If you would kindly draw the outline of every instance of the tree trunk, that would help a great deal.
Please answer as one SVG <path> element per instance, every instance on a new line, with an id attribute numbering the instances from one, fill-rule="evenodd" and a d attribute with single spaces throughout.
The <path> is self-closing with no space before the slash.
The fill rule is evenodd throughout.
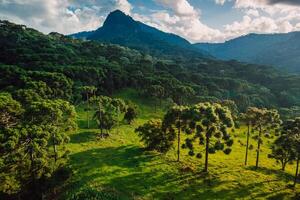
<path id="1" fill-rule="evenodd" d="M 181 129 L 181 123 L 179 119 L 178 135 L 178 145 L 177 149 L 178 147 L 177 152 L 177 162 L 181 161 L 180 160 L 180 141 L 181 137 L 180 139 Z"/>
<path id="2" fill-rule="evenodd" d="M 286 162 L 282 162 L 282 171 L 285 171 L 286 166 Z"/>
<path id="3" fill-rule="evenodd" d="M 260 153 L 261 139 L 261 135 L 262 129 L 261 131 L 261 126 L 259 126 L 259 130 L 258 141 L 257 153 L 256 160 L 256 170 L 259 166 L 259 159 Z"/>
<path id="4" fill-rule="evenodd" d="M 88 106 L 87 113 L 87 127 L 89 130 L 89 96 L 87 91 L 87 102 Z"/>
<path id="5" fill-rule="evenodd" d="M 100 102 L 98 103 L 99 109 L 99 116 L 100 130 L 100 137 L 103 138 L 103 133 L 102 118 L 101 107 L 101 103 Z"/>
<path id="6" fill-rule="evenodd" d="M 206 142 L 205 157 L 205 165 L 204 172 L 208 172 L 208 164 L 209 150 L 209 145 L 210 139 L 207 135 L 206 138 Z"/>
<path id="7" fill-rule="evenodd" d="M 245 167 L 247 165 L 248 157 L 249 144 L 250 132 L 250 123 L 248 123 L 248 127 L 247 138 L 246 150 L 245 161 Z"/>
<path id="8" fill-rule="evenodd" d="M 295 175 L 294 180 L 294 185 L 293 186 L 295 187 L 297 183 L 298 175 L 299 168 L 300 156 L 297 157 L 297 162 Z"/>

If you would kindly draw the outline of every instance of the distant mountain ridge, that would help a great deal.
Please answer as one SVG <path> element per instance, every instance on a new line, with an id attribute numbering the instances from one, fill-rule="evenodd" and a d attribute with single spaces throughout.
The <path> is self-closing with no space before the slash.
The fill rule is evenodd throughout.
<path id="1" fill-rule="evenodd" d="M 214 44 L 210 43 L 202 43 L 194 44 L 194 46 L 209 53 L 213 56 L 219 59 L 228 60 L 234 59 L 239 61 L 252 63 L 256 64 L 271 65 L 284 70 L 291 72 L 300 72 L 300 32 L 290 32 L 292 33 L 280 34 L 251 34 L 233 39 L 228 41 L 224 43 L 218 43 Z"/>
<path id="2" fill-rule="evenodd" d="M 131 17 L 119 10 L 117 10 L 110 13 L 107 17 L 102 27 L 101 27 L 94 31 L 76 33 L 69 36 L 79 39 L 96 40 L 104 42 L 117 44 L 133 48 L 157 55 L 165 54 L 168 55 L 190 55 L 206 57 L 211 57 L 208 53 L 193 46 L 190 42 L 183 38 L 174 34 L 170 33 L 166 33 L 155 28 L 147 25 L 135 20 Z"/>

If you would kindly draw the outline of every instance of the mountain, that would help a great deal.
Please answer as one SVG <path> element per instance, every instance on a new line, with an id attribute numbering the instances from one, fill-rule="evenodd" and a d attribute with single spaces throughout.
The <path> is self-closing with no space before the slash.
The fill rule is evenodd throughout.
<path id="1" fill-rule="evenodd" d="M 110 13 L 107 17 L 102 27 L 94 31 L 76 33 L 69 36 L 79 39 L 96 40 L 103 42 L 111 43 L 129 47 L 145 51 L 143 52 L 150 53 L 156 55 L 171 55 L 176 56 L 180 55 L 187 56 L 192 55 L 190 56 L 210 57 L 207 52 L 202 51 L 195 47 L 185 39 L 181 37 L 174 34 L 164 32 L 135 20 L 121 11 L 117 10 Z"/>
<path id="2" fill-rule="evenodd" d="M 206 51 L 217 58 L 225 60 L 229 60 L 234 59 L 239 61 L 252 63 L 256 64 L 271 65 L 284 70 L 291 72 L 300 72 L 300 32 L 290 32 L 292 33 L 280 34 L 251 34 L 244 36 L 222 43 L 211 44 L 209 43 L 200 43 L 193 45 L 201 50 Z"/>

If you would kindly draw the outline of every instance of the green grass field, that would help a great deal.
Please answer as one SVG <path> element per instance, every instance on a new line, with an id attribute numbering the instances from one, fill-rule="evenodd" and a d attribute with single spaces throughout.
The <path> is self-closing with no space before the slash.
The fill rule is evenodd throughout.
<path id="1" fill-rule="evenodd" d="M 292 183 L 294 171 L 294 165 L 288 165 L 285 173 L 280 170 L 280 165 L 267 157 L 270 145 L 266 139 L 263 145 L 259 170 L 254 170 L 255 158 L 255 150 L 250 150 L 249 166 L 244 167 L 245 141 L 245 128 L 237 129 L 233 134 L 235 142 L 232 153 L 228 156 L 221 152 L 210 155 L 209 174 L 202 174 L 204 158 L 200 159 L 188 156 L 187 151 L 182 149 L 181 163 L 176 163 L 176 146 L 165 155 L 154 152 L 143 151 L 143 146 L 134 130 L 139 125 L 152 118 L 161 118 L 165 111 L 159 110 L 155 113 L 153 103 L 148 99 L 140 99 L 133 90 L 124 90 L 115 96 L 131 100 L 139 106 L 139 118 L 131 125 L 121 124 L 119 128 L 114 128 L 108 138 L 99 140 L 96 136 L 98 132 L 95 122 L 91 122 L 91 129 L 86 129 L 86 113 L 82 107 L 77 107 L 79 130 L 70 136 L 72 141 L 67 145 L 71 152 L 70 159 L 70 165 L 75 172 L 64 188 L 62 199 L 78 196 L 82 190 L 86 192 L 84 199 L 187 199 L 287 199 L 296 198 L 297 189 L 291 189 L 287 186 Z M 94 193 L 99 193 L 102 198 L 88 198 L 89 193 L 92 197 Z M 250 144 L 257 145 L 253 139 Z"/>

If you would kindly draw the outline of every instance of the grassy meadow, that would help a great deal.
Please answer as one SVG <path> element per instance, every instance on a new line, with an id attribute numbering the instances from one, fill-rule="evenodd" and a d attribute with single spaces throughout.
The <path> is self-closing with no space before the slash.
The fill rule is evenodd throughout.
<path id="1" fill-rule="evenodd" d="M 155 112 L 153 101 L 146 99 L 142 99 L 132 90 L 123 90 L 115 96 L 130 100 L 139 106 L 139 115 L 132 125 L 128 125 L 123 122 L 112 130 L 109 137 L 104 139 L 98 139 L 96 123 L 92 120 L 90 129 L 87 129 L 87 116 L 83 105 L 77 107 L 79 130 L 70 135 L 71 140 L 67 147 L 71 152 L 69 161 L 74 173 L 63 189 L 61 196 L 62 199 L 144 199 L 223 199 L 297 199 L 296 195 L 300 188 L 292 189 L 288 186 L 293 183 L 294 165 L 288 165 L 285 173 L 280 170 L 280 165 L 267 156 L 270 151 L 269 147 L 272 142 L 265 139 L 262 150 L 259 170 L 254 170 L 256 151 L 255 153 L 256 141 L 252 139 L 250 143 L 255 147 L 250 151 L 248 166 L 244 166 L 245 143 L 246 143 L 245 126 L 238 129 L 233 133 L 234 137 L 233 151 L 228 156 L 221 152 L 210 154 L 209 175 L 201 172 L 204 166 L 204 158 L 190 157 L 185 149 L 181 149 L 181 162 L 176 162 L 176 146 L 165 155 L 154 152 L 143 151 L 143 145 L 134 130 L 138 126 L 153 118 L 162 118 L 165 111 L 160 108 Z"/>

